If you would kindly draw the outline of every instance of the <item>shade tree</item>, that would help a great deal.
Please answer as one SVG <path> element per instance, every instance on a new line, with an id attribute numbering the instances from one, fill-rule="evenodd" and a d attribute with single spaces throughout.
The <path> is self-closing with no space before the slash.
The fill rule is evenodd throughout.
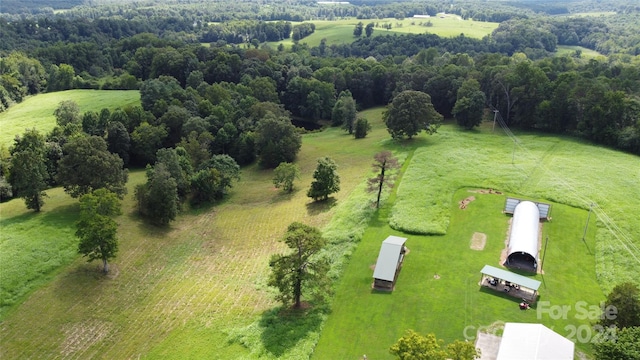
<path id="1" fill-rule="evenodd" d="M 59 162 L 57 178 L 57 182 L 64 187 L 65 192 L 76 198 L 100 188 L 105 188 L 122 197 L 127 193 L 126 184 L 128 177 L 128 172 L 123 166 L 123 161 L 119 156 L 108 151 L 106 142 L 102 137 L 92 136 L 76 136 L 63 146 L 63 155 Z"/>
<path id="2" fill-rule="evenodd" d="M 269 285 L 277 288 L 279 292 L 276 298 L 286 306 L 293 305 L 294 308 L 301 308 L 303 292 L 308 293 L 315 289 L 315 294 L 321 296 L 329 290 L 329 284 L 327 274 L 329 267 L 328 259 L 318 256 L 326 244 L 325 240 L 318 229 L 295 221 L 289 225 L 282 241 L 292 250 L 287 254 L 277 254 L 272 256 L 269 262 L 271 273 L 268 281 Z"/>
<path id="3" fill-rule="evenodd" d="M 47 181 L 49 177 L 46 164 L 46 152 L 47 150 L 44 137 L 35 128 L 30 130 L 26 130 L 23 136 L 17 136 L 14 141 L 14 144 L 10 151 L 11 158 L 10 163 L 10 171 L 8 180 L 11 184 L 16 195 L 24 199 L 27 208 L 39 212 L 44 204 L 45 190 L 48 186 Z"/>
<path id="4" fill-rule="evenodd" d="M 177 184 L 163 163 L 159 163 L 155 167 L 147 166 L 146 177 L 147 175 L 147 183 L 136 185 L 135 192 L 138 213 L 153 224 L 160 226 L 165 226 L 175 219 L 178 213 L 179 205 L 179 201 Z"/>
<path id="5" fill-rule="evenodd" d="M 466 129 L 471 129 L 474 127 L 479 126 L 482 121 L 483 113 L 485 105 L 485 95 L 480 89 L 479 83 L 474 79 L 469 79 L 464 82 L 458 90 L 457 95 L 457 99 L 452 112 L 458 124 Z"/>
<path id="6" fill-rule="evenodd" d="M 117 225 L 113 217 L 121 214 L 121 205 L 117 195 L 103 188 L 84 195 L 80 199 L 80 211 L 79 220 L 76 225 L 77 226 L 76 235 L 80 240 L 78 247 L 78 252 L 87 257 L 89 262 L 95 260 L 102 260 L 103 264 L 103 272 L 107 273 L 109 269 L 108 261 L 116 256 L 118 250 Z"/>
<path id="7" fill-rule="evenodd" d="M 307 196 L 311 198 L 315 201 L 320 201 L 327 200 L 328 196 L 339 191 L 340 189 L 340 178 L 337 172 L 337 165 L 330 157 L 324 157 L 319 159 L 318 159 L 316 168 L 313 174 L 313 180 L 309 189 L 307 192 Z"/>
<path id="8" fill-rule="evenodd" d="M 282 162 L 293 162 L 302 146 L 301 137 L 288 118 L 284 117 L 277 117 L 272 113 L 268 112 L 258 123 L 256 130 L 256 138 L 255 140 L 256 150 L 259 156 L 259 162 L 262 167 L 269 168 L 274 168 Z"/>
<path id="9" fill-rule="evenodd" d="M 431 97 L 427 94 L 419 91 L 411 90 L 405 90 L 394 97 L 391 103 L 383 114 L 383 119 L 391 136 L 395 139 L 401 139 L 405 137 L 411 138 L 423 131 L 432 134 L 436 132 L 442 121 L 442 116 L 436 112 L 431 103 Z"/>
<path id="10" fill-rule="evenodd" d="M 300 178 L 300 171 L 299 167 L 295 164 L 287 162 L 282 162 L 275 168 L 273 174 L 274 174 L 273 183 L 276 188 L 282 188 L 286 192 L 291 192 L 294 187 L 294 181 Z"/>

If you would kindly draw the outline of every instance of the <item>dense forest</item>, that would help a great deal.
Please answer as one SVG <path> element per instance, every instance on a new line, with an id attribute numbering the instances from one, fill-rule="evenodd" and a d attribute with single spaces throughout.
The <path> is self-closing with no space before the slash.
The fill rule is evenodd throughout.
<path id="1" fill-rule="evenodd" d="M 351 96 L 359 109 L 387 105 L 394 96 L 404 90 L 417 90 L 430 94 L 435 109 L 446 118 L 453 117 L 455 104 L 464 98 L 463 84 L 471 82 L 484 95 L 486 116 L 497 110 L 509 126 L 575 136 L 640 155 L 640 36 L 624 24 L 640 22 L 640 7 L 624 1 L 612 2 L 607 9 L 618 14 L 614 17 L 560 17 L 552 15 L 578 11 L 604 11 L 599 2 L 572 2 L 543 9 L 529 2 L 497 2 L 495 7 L 471 3 L 442 4 L 434 2 L 364 2 L 360 5 L 325 7 L 304 0 L 286 7 L 278 2 L 233 1 L 231 10 L 220 11 L 220 4 L 192 0 L 168 5 L 162 2 L 93 2 L 54 15 L 52 8 L 42 8 L 40 2 L 23 2 L 32 8 L 10 8 L 11 2 L 3 2 L 0 32 L 0 112 L 33 94 L 77 88 L 100 89 L 140 89 L 142 106 L 83 118 L 79 128 L 60 126 L 46 136 L 49 147 L 49 171 L 54 173 L 59 149 L 76 130 L 106 138 L 113 152 L 120 155 L 126 164 L 141 166 L 154 162 L 157 149 L 181 146 L 198 158 L 203 148 L 210 154 L 226 154 L 242 165 L 252 163 L 260 151 L 256 146 L 257 127 L 266 115 L 301 118 L 309 121 L 330 120 L 339 95 Z M 445 10 L 462 16 L 502 22 L 492 35 L 478 40 L 463 35 L 446 39 L 433 35 L 384 35 L 359 39 L 350 44 L 309 47 L 301 40 L 315 30 L 312 22 L 294 25 L 290 21 L 312 18 L 356 17 L 366 19 L 436 13 Z M 583 58 L 579 51 L 562 57 L 554 54 L 558 45 L 577 45 L 600 51 L 609 57 Z M 290 49 L 270 47 L 263 42 L 292 38 L 296 41 Z"/>

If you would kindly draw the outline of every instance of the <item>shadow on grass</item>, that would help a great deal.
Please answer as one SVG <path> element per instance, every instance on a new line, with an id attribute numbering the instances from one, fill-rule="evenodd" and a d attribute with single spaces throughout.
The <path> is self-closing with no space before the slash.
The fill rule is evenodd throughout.
<path id="1" fill-rule="evenodd" d="M 479 290 L 480 292 L 493 295 L 494 296 L 507 300 L 508 300 L 516 305 L 509 305 L 505 303 L 506 305 L 504 306 L 516 306 L 524 300 L 524 299 L 512 296 L 507 294 L 507 293 L 490 289 L 485 286 L 481 286 Z M 530 305 L 530 309 L 535 309 L 536 307 L 536 302 L 527 301 Z M 540 299 L 538 296 L 538 301 L 540 301 Z"/>
<path id="2" fill-rule="evenodd" d="M 137 223 L 137 225 L 143 232 L 147 237 L 161 238 L 165 236 L 169 232 L 172 230 L 171 223 L 164 225 L 158 225 L 152 224 L 149 220 L 145 218 L 135 211 L 126 214 L 132 222 Z"/>
<path id="3" fill-rule="evenodd" d="M 263 328 L 261 338 L 264 348 L 277 358 L 281 357 L 289 350 L 296 346 L 299 341 L 305 338 L 308 334 L 319 330 L 323 320 L 328 311 L 323 305 L 309 308 L 294 309 L 278 307 L 264 312 L 260 321 L 260 327 Z"/>
<path id="4" fill-rule="evenodd" d="M 311 216 L 317 215 L 324 212 L 328 211 L 337 204 L 337 200 L 332 197 L 326 200 L 320 201 L 315 201 L 307 204 L 306 206 L 308 214 Z"/>
<path id="5" fill-rule="evenodd" d="M 278 189 L 276 194 L 274 195 L 270 201 L 270 203 L 288 202 L 289 201 L 294 198 L 296 194 L 301 190 L 296 188 L 295 188 L 291 191 L 285 191 Z"/>
<path id="6" fill-rule="evenodd" d="M 16 216 L 0 219 L 0 227 L 5 227 L 30 221 L 39 218 L 44 223 L 50 223 L 59 226 L 64 223 L 69 223 L 73 224 L 77 219 L 77 216 L 79 212 L 79 204 L 75 203 L 69 205 L 56 207 L 50 210 L 44 209 L 43 211 L 39 212 L 30 211 Z"/>

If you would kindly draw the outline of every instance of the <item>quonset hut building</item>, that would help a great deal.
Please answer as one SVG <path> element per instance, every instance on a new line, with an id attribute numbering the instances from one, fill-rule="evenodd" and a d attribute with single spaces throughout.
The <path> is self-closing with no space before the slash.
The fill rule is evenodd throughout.
<path id="1" fill-rule="evenodd" d="M 538 262 L 538 248 L 540 212 L 538 205 L 530 201 L 521 201 L 516 205 L 513 216 L 509 238 L 508 254 L 504 265 L 510 268 L 514 268 L 533 272 L 537 272 Z"/>

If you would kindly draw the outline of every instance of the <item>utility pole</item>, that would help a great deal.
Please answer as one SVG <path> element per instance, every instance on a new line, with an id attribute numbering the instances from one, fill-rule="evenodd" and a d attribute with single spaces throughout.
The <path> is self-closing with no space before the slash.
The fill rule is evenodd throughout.
<path id="1" fill-rule="evenodd" d="M 493 110 L 494 114 L 494 118 L 493 123 L 492 132 L 494 132 L 495 128 L 496 121 L 497 115 L 500 112 L 496 109 Z"/>
<path id="2" fill-rule="evenodd" d="M 591 214 L 594 203 L 592 203 L 591 202 L 590 207 L 587 220 L 585 225 L 583 234 L 582 241 L 586 243 L 585 239 L 588 226 L 590 219 Z"/>

